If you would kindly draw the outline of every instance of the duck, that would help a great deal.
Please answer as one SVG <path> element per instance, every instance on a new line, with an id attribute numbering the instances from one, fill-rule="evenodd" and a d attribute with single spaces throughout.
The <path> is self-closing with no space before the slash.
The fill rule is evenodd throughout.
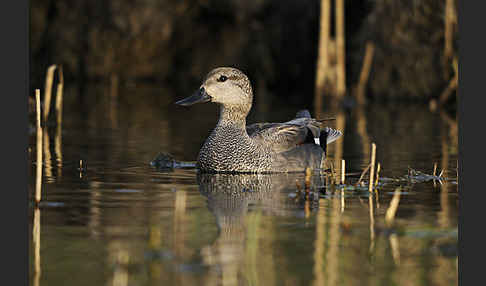
<path id="1" fill-rule="evenodd" d="M 342 136 L 341 131 L 328 127 L 321 128 L 322 121 L 312 118 L 309 111 L 305 109 L 297 112 L 295 118 L 283 123 L 256 123 L 247 125 L 246 119 L 251 109 L 253 101 L 253 91 L 249 78 L 239 69 L 232 67 L 219 67 L 212 70 L 207 74 L 199 88 L 193 95 L 174 103 L 181 106 L 189 106 L 199 103 L 215 103 L 219 105 L 219 120 L 202 146 L 197 157 L 196 168 L 205 173 L 279 173 L 302 172 L 308 168 L 312 170 L 321 169 L 326 157 L 326 146 Z"/>

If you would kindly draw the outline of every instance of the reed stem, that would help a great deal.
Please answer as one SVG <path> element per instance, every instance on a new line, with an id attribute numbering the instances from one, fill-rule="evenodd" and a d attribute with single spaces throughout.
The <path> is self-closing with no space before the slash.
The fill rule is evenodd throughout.
<path id="1" fill-rule="evenodd" d="M 321 0 L 320 23 L 320 29 L 317 66 L 315 88 L 314 103 L 316 116 L 319 114 L 322 107 L 322 98 L 327 82 L 327 77 L 329 65 L 329 50 L 328 46 L 330 37 L 330 0 Z"/>
<path id="2" fill-rule="evenodd" d="M 337 49 L 336 53 L 337 59 L 337 89 L 336 89 L 338 98 L 345 95 L 346 91 L 346 85 L 345 62 L 345 9 L 344 0 L 335 0 L 335 8 L 336 16 L 335 20 L 336 28 L 336 43 Z"/>
<path id="3" fill-rule="evenodd" d="M 372 63 L 374 52 L 374 44 L 371 42 L 367 42 L 366 47 L 365 54 L 361 71 L 358 85 L 356 89 L 356 98 L 359 105 L 361 105 L 365 103 L 365 89 L 368 81 Z"/>
<path id="4" fill-rule="evenodd" d="M 341 170 L 341 184 L 343 184 L 344 186 L 345 182 L 345 161 L 346 160 L 342 159 Z"/>
<path id="5" fill-rule="evenodd" d="M 371 164 L 369 164 L 363 171 L 356 185 L 359 185 L 364 177 L 366 173 L 367 173 L 371 166 Z"/>
<path id="6" fill-rule="evenodd" d="M 57 86 L 56 99 L 56 106 L 55 104 L 57 119 L 57 124 L 58 126 L 62 125 L 62 112 L 63 92 L 63 88 L 64 84 L 63 75 L 63 70 L 62 66 L 59 66 L 58 72 L 59 76 L 59 82 Z"/>
<path id="7" fill-rule="evenodd" d="M 41 117 L 40 112 L 41 114 L 40 103 L 40 90 L 36 89 L 35 93 L 36 101 L 36 123 L 37 127 L 36 132 L 36 146 L 37 150 L 36 156 L 37 154 L 36 163 L 36 180 L 35 199 L 36 206 L 40 203 L 41 199 L 41 194 L 42 172 L 42 156 L 43 152 L 42 147 L 42 136 L 43 138 L 41 123 Z"/>
<path id="8" fill-rule="evenodd" d="M 369 185 L 369 192 L 371 192 L 373 188 L 374 176 L 375 163 L 376 155 L 376 145 L 377 144 L 373 143 L 372 144 L 371 161 Z"/>
<path id="9" fill-rule="evenodd" d="M 56 65 L 50 65 L 48 69 L 46 77 L 45 86 L 44 103 L 43 118 L 44 122 L 46 122 L 49 114 L 51 101 L 52 86 L 53 84 L 54 72 L 56 68 Z"/>

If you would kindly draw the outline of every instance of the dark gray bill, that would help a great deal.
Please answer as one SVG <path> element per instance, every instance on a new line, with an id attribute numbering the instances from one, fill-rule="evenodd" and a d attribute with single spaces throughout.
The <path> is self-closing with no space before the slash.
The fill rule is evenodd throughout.
<path id="1" fill-rule="evenodd" d="M 211 97 L 208 95 L 203 87 L 202 87 L 191 96 L 183 99 L 176 102 L 176 104 L 184 106 L 194 105 L 192 104 L 208 102 L 211 100 Z"/>

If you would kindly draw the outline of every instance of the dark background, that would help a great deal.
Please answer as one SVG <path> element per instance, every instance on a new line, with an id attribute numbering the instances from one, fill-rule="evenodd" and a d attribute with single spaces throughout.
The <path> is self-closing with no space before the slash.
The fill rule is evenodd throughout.
<path id="1" fill-rule="evenodd" d="M 157 1 L 143 0 L 97 1 L 33 0 L 30 6 L 30 90 L 43 86 L 47 67 L 52 64 L 62 64 L 67 84 L 78 86 L 82 98 L 86 82 L 109 82 L 112 76 L 117 76 L 121 85 L 144 83 L 165 86 L 180 94 L 190 94 L 209 70 L 218 66 L 234 66 L 243 70 L 251 79 L 255 90 L 262 89 L 269 93 L 288 98 L 290 102 L 312 102 L 314 88 L 318 46 L 320 1 L 260 0 L 245 1 L 231 0 L 173 0 Z M 368 97 L 387 99 L 411 99 L 425 102 L 439 95 L 446 87 L 453 73 L 451 64 L 443 61 L 444 39 L 444 0 L 407 1 L 356 0 L 345 2 L 346 78 L 348 90 L 357 83 L 363 59 L 365 43 L 371 40 L 376 46 L 368 87 Z M 454 32 L 454 54 L 457 54 L 457 28 Z M 331 15 L 332 21 L 335 1 L 331 1 Z M 456 105 L 454 98 L 450 105 Z"/>

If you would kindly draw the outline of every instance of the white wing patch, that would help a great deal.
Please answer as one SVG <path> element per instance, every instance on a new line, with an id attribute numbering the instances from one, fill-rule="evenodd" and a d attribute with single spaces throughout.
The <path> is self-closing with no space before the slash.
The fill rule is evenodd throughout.
<path id="1" fill-rule="evenodd" d="M 314 138 L 315 144 L 320 145 L 320 140 L 317 136 L 317 138 Z"/>

